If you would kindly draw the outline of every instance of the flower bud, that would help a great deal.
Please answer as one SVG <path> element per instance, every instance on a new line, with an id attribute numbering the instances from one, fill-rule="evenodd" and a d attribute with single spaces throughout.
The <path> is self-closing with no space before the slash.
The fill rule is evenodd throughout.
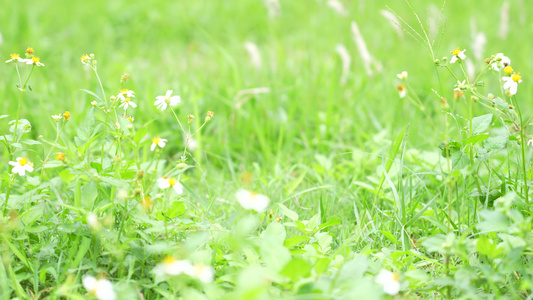
<path id="1" fill-rule="evenodd" d="M 207 115 L 205 119 L 205 122 L 207 122 L 211 120 L 214 116 L 214 112 L 210 111 L 209 112 L 208 110 Z"/>
<path id="2" fill-rule="evenodd" d="M 179 163 L 175 166 L 179 169 L 183 169 L 187 167 L 188 166 L 187 164 L 182 162 L 183 163 Z"/>
<path id="3" fill-rule="evenodd" d="M 69 111 L 65 111 L 65 114 L 64 112 L 63 116 L 66 122 L 71 116 L 71 113 Z"/>
<path id="4" fill-rule="evenodd" d="M 56 156 L 56 160 L 64 162 L 66 162 L 66 155 L 63 153 L 58 153 Z"/>
<path id="5" fill-rule="evenodd" d="M 194 119 L 194 115 L 188 115 L 188 123 L 189 125 L 193 123 Z"/>

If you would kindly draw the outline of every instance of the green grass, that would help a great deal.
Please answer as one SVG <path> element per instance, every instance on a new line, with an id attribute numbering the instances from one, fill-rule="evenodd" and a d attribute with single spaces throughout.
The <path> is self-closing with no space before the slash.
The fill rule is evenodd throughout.
<path id="1" fill-rule="evenodd" d="M 23 134 L 26 143 L 12 144 L 12 136 L 2 141 L 0 171 L 0 294 L 2 298 L 87 298 L 83 275 L 109 278 L 119 299 L 272 299 L 489 298 L 528 298 L 533 292 L 530 256 L 533 249 L 531 206 L 526 197 L 524 181 L 531 181 L 531 149 L 518 142 L 531 131 L 511 125 L 531 115 L 529 74 L 533 74 L 531 27 L 520 20 L 531 16 L 531 7 L 518 1 L 511 2 L 508 36 L 499 38 L 501 1 L 448 1 L 442 14 L 447 20 L 439 52 L 433 57 L 405 31 L 402 39 L 379 11 L 390 7 L 422 35 L 415 16 L 404 1 L 342 1 L 349 14 L 343 18 L 322 1 L 281 1 L 281 15 L 270 19 L 266 6 L 259 0 L 228 1 L 85 1 L 27 1 L 8 3 L 0 10 L 1 58 L 33 47 L 45 66 L 34 70 L 22 99 L 20 117 L 31 122 L 31 131 Z M 488 70 L 474 93 L 497 95 L 521 110 L 507 117 L 505 108 L 491 109 L 483 99 L 473 102 L 471 114 L 467 97 L 455 101 L 453 94 L 455 79 L 446 68 L 433 63 L 460 46 L 479 74 L 486 64 L 473 58 L 471 23 L 488 38 L 482 59 L 503 51 L 523 77 L 515 100 L 502 95 L 497 73 Z M 101 109 L 92 107 L 91 101 L 104 96 L 94 72 L 80 63 L 80 55 L 94 53 L 107 101 L 119 92 L 122 72 L 132 75 L 123 86 L 136 92 L 133 128 L 116 129 Z M 199 145 L 186 156 L 190 169 L 175 169 L 184 151 L 184 136 L 171 111 L 158 111 L 152 102 L 170 88 L 183 99 L 174 109 L 184 125 L 189 114 L 194 115 L 193 132 L 201 126 L 208 110 L 216 114 L 194 137 Z M 12 63 L 0 66 L 0 116 L 0 133 L 8 135 L 9 121 L 16 119 L 18 103 L 17 74 Z M 214 267 L 214 282 L 206 283 L 186 275 L 160 276 L 153 272 L 168 256 Z M 349 26 L 355 19 L 373 57 L 383 65 L 381 70 L 368 77 Z M 269 208 L 263 214 L 242 209 L 235 196 L 239 189 L 253 190 L 270 198 Z M 375 278 L 383 268 L 400 274 L 401 290 L 399 296 L 387 296 Z M 170 172 L 186 186 L 182 196 L 158 190 L 155 180 Z M 425 107 L 425 113 L 398 95 L 396 74 L 408 70 L 408 96 Z M 23 176 L 14 175 L 8 163 L 23 155 L 35 164 L 35 171 Z M 428 11 L 440 9 L 442 2 L 416 0 L 410 2 L 427 28 Z M 334 47 L 342 43 L 349 51 L 352 62 L 345 86 L 341 84 L 342 62 Z M 262 69 L 254 68 L 243 43 L 254 42 L 261 51 Z M 49 116 L 68 111 L 72 114 L 55 143 L 57 123 Z M 479 134 L 490 138 L 469 147 L 466 140 L 473 135 L 468 123 L 479 125 Z M 169 140 L 164 149 L 150 152 L 151 139 L 158 136 Z M 93 231 L 85 219 L 89 211 L 95 212 L 102 227 Z M 151 197 L 155 204 L 146 212 L 140 194 Z M 269 92 L 243 95 L 242 91 L 267 87 Z M 443 108 L 433 89 L 447 100 L 452 109 Z M 473 117 L 493 115 L 486 127 Z M 67 163 L 56 163 L 55 153 L 66 153 Z M 443 141 L 451 152 L 448 160 L 438 146 Z M 41 169 L 49 150 L 53 167 Z M 459 63 L 449 67 L 464 80 Z M 126 200 L 118 198 L 121 192 L 127 192 Z"/>

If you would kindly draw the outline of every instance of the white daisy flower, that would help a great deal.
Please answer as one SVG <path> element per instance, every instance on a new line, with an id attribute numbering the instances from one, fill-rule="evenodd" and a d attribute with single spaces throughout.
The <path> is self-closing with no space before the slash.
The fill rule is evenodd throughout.
<path id="1" fill-rule="evenodd" d="M 161 273 L 165 275 L 175 276 L 183 274 L 189 275 L 194 273 L 194 266 L 187 260 L 178 260 L 171 256 L 167 256 L 161 264 L 157 266 L 155 272 L 157 273 Z"/>
<path id="2" fill-rule="evenodd" d="M 463 53 L 467 50 L 466 49 L 461 51 L 460 48 L 456 48 L 455 50 L 451 51 L 452 56 L 453 55 L 450 61 L 450 63 L 454 63 L 458 60 L 462 60 L 466 59 L 466 55 Z"/>
<path id="3" fill-rule="evenodd" d="M 59 115 L 54 115 L 50 116 L 55 120 L 53 121 L 59 122 L 61 120 L 62 116 L 61 114 L 57 114 Z"/>
<path id="4" fill-rule="evenodd" d="M 120 100 L 125 100 L 127 98 L 131 98 L 135 97 L 135 92 L 131 90 L 127 89 L 121 89 L 117 97 Z"/>
<path id="5" fill-rule="evenodd" d="M 132 98 L 128 97 L 124 99 L 122 99 L 122 103 L 118 106 L 120 107 L 124 107 L 125 110 L 127 110 L 130 105 L 132 108 L 136 108 L 138 106 L 130 99 Z"/>
<path id="6" fill-rule="evenodd" d="M 29 65 L 33 65 L 33 64 L 37 66 L 44 66 L 44 64 L 40 62 L 40 58 L 35 56 L 30 57 L 32 58 L 26 59 L 25 58 L 24 62 Z"/>
<path id="7" fill-rule="evenodd" d="M 377 275 L 376 280 L 377 283 L 382 285 L 385 293 L 386 293 L 390 295 L 396 295 L 400 292 L 400 287 L 399 274 L 395 272 L 391 272 L 387 270 L 381 270 L 381 272 Z"/>
<path id="8" fill-rule="evenodd" d="M 498 71 L 502 68 L 504 68 L 510 65 L 511 64 L 511 60 L 506 56 L 502 53 L 497 53 L 499 54 L 496 54 L 491 65 L 491 69 Z"/>
<path id="9" fill-rule="evenodd" d="M 458 80 L 457 83 L 457 88 L 461 90 L 465 90 L 468 87 L 466 83 L 466 80 L 463 80 L 462 82 Z"/>
<path id="10" fill-rule="evenodd" d="M 252 209 L 260 213 L 264 211 L 267 207 L 269 203 L 269 199 L 267 196 L 241 189 L 236 192 L 236 197 L 238 201 L 244 209 L 248 210 Z"/>
<path id="11" fill-rule="evenodd" d="M 89 55 L 85 54 L 83 54 L 80 59 L 82 64 L 86 65 L 90 65 L 91 61 L 91 57 Z"/>
<path id="12" fill-rule="evenodd" d="M 397 86 L 398 94 L 399 92 L 399 97 L 402 98 L 406 97 L 406 92 L 405 85 L 403 84 L 401 84 Z"/>
<path id="13" fill-rule="evenodd" d="M 194 151 L 198 146 L 198 141 L 192 137 L 190 137 L 188 141 L 188 145 L 187 145 L 189 150 L 192 151 Z"/>
<path id="14" fill-rule="evenodd" d="M 397 78 L 401 80 L 406 80 L 408 76 L 408 72 L 406 71 L 402 71 L 401 73 L 397 74 Z"/>
<path id="15" fill-rule="evenodd" d="M 520 83 L 522 82 L 521 77 L 519 74 L 515 73 L 511 76 L 507 77 L 502 77 L 502 79 L 505 83 L 504 85 L 504 89 L 509 90 L 509 91 L 511 95 L 515 95 L 517 93 L 518 83 Z"/>
<path id="16" fill-rule="evenodd" d="M 160 189 L 166 189 L 172 187 L 178 195 L 184 194 L 183 193 L 183 185 L 179 183 L 176 179 L 172 178 L 163 177 L 156 180 Z"/>
<path id="17" fill-rule="evenodd" d="M 158 96 L 157 95 L 156 100 L 153 104 L 157 106 L 157 109 L 159 109 L 162 111 L 166 110 L 166 109 L 168 105 L 173 106 L 178 105 L 181 101 L 181 97 L 179 96 L 171 96 L 173 92 L 173 90 L 167 90 L 165 96 Z"/>
<path id="18" fill-rule="evenodd" d="M 10 161 L 9 164 L 13 166 L 12 173 L 17 173 L 21 176 L 25 176 L 25 172 L 33 172 L 34 168 L 33 167 L 33 163 L 30 162 L 27 158 L 23 157 L 16 157 L 16 162 Z"/>
<path id="19" fill-rule="evenodd" d="M 11 54 L 9 60 L 5 61 L 7 63 L 14 61 L 15 62 L 20 62 L 18 61 L 22 62 L 25 60 L 20 58 L 20 54 Z"/>
<path id="20" fill-rule="evenodd" d="M 163 139 L 159 137 L 155 137 L 157 138 L 152 139 L 151 151 L 154 151 L 157 145 L 158 146 L 161 148 L 164 148 L 168 140 L 167 139 Z"/>
<path id="21" fill-rule="evenodd" d="M 89 293 L 94 295 L 97 299 L 102 300 L 112 300 L 116 299 L 116 294 L 113 289 L 112 283 L 107 279 L 103 278 L 101 279 L 97 279 L 90 275 L 85 275 L 82 279 L 83 285 Z"/>
<path id="22" fill-rule="evenodd" d="M 210 283 L 213 281 L 214 275 L 214 269 L 210 266 L 200 265 L 196 265 L 193 267 L 192 274 L 189 275 L 205 283 Z"/>

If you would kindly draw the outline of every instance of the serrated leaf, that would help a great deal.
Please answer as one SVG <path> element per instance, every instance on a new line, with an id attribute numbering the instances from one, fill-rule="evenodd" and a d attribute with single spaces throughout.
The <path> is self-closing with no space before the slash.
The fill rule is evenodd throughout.
<path id="1" fill-rule="evenodd" d="M 481 116 L 472 118 L 472 135 L 478 135 L 487 129 L 490 125 L 491 124 L 493 115 L 491 114 L 487 114 Z"/>

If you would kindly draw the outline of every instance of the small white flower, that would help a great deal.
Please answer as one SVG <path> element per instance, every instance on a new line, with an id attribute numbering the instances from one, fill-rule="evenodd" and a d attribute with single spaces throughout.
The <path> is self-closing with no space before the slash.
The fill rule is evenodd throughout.
<path id="1" fill-rule="evenodd" d="M 172 187 L 178 195 L 184 194 L 183 193 L 183 185 L 179 183 L 176 179 L 172 178 L 163 177 L 156 180 L 160 189 L 166 189 Z"/>
<path id="2" fill-rule="evenodd" d="M 500 69 L 510 65 L 511 64 L 511 60 L 506 56 L 502 53 L 497 53 L 499 54 L 496 54 L 494 59 L 492 60 L 495 61 L 491 64 L 491 68 L 496 71 L 499 71 Z"/>
<path id="3" fill-rule="evenodd" d="M 24 60 L 25 59 L 21 59 L 19 54 L 11 54 L 10 57 L 10 59 L 4 62 L 9 63 L 13 61 L 16 62 L 23 62 Z"/>
<path id="4" fill-rule="evenodd" d="M 214 269 L 210 266 L 200 265 L 196 265 L 193 267 L 192 274 L 191 273 L 190 276 L 199 280 L 205 283 L 210 283 L 213 281 L 214 273 Z"/>
<path id="5" fill-rule="evenodd" d="M 51 117 L 57 122 L 59 122 L 61 120 L 62 116 L 63 115 L 60 114 L 56 115 L 52 115 Z"/>
<path id="6" fill-rule="evenodd" d="M 13 173 L 17 173 L 21 176 L 25 176 L 25 172 L 33 172 L 34 168 L 33 167 L 33 163 L 29 162 L 27 158 L 23 157 L 16 157 L 16 162 L 10 161 L 9 164 L 13 166 L 14 166 L 12 170 Z"/>
<path id="7" fill-rule="evenodd" d="M 450 61 L 450 63 L 455 63 L 458 59 L 462 60 L 466 59 L 466 55 L 463 53 L 467 50 L 466 49 L 461 51 L 460 48 L 456 48 L 455 50 L 451 51 L 452 56 L 453 55 Z"/>
<path id="8" fill-rule="evenodd" d="M 158 96 L 157 95 L 156 100 L 153 104 L 157 106 L 157 109 L 159 109 L 162 111 L 166 110 L 166 109 L 168 105 L 173 106 L 178 105 L 181 101 L 181 97 L 179 96 L 171 96 L 173 92 L 173 90 L 167 90 L 165 96 Z"/>
<path id="9" fill-rule="evenodd" d="M 194 273 L 194 268 L 192 264 L 187 260 L 178 260 L 171 256 L 165 258 L 161 265 L 157 266 L 155 271 L 162 273 L 166 275 L 176 276 L 178 275 L 185 274 L 189 275 Z"/>
<path id="10" fill-rule="evenodd" d="M 91 104 L 93 106 L 97 106 L 97 101 L 92 101 Z"/>
<path id="11" fill-rule="evenodd" d="M 80 58 L 82 64 L 86 65 L 90 65 L 92 59 L 89 55 L 85 54 L 83 54 Z"/>
<path id="12" fill-rule="evenodd" d="M 239 189 L 236 194 L 236 197 L 238 201 L 244 209 L 250 210 L 251 209 L 256 211 L 260 213 L 264 211 L 267 207 L 269 203 L 269 199 L 267 196 L 252 192 L 243 189 Z"/>
<path id="13" fill-rule="evenodd" d="M 502 77 L 502 79 L 505 83 L 504 85 L 504 89 L 509 90 L 509 91 L 511 95 L 515 95 L 517 93 L 518 83 L 520 83 L 522 82 L 521 77 L 519 74 L 516 73 L 511 76 L 507 77 Z"/>
<path id="14" fill-rule="evenodd" d="M 87 223 L 92 229 L 96 231 L 100 229 L 100 224 L 98 218 L 96 214 L 92 212 L 88 212 L 86 218 Z"/>
<path id="15" fill-rule="evenodd" d="M 21 60 L 22 61 L 29 65 L 33 65 L 33 64 L 37 66 L 44 66 L 44 64 L 40 62 L 40 58 L 35 56 L 30 57 L 32 58 Z"/>
<path id="16" fill-rule="evenodd" d="M 102 300 L 112 300 L 116 299 L 116 294 L 113 289 L 112 283 L 107 279 L 103 278 L 101 279 L 97 279 L 90 275 L 85 275 L 82 279 L 82 283 L 85 288 L 89 293 L 94 295 L 97 299 Z"/>
<path id="17" fill-rule="evenodd" d="M 397 74 L 397 78 L 401 80 L 406 80 L 408 76 L 408 72 L 406 71 L 402 71 L 401 73 Z"/>
<path id="18" fill-rule="evenodd" d="M 462 82 L 458 80 L 457 83 L 457 88 L 461 90 L 465 90 L 468 87 L 466 83 L 466 80 L 463 80 Z"/>
<path id="19" fill-rule="evenodd" d="M 399 293 L 400 289 L 399 273 L 391 272 L 387 270 L 381 270 L 381 272 L 377 275 L 376 280 L 377 283 L 382 285 L 385 293 L 389 294 L 390 295 L 395 295 Z"/>
<path id="20" fill-rule="evenodd" d="M 161 148 L 164 148 L 166 144 L 167 140 L 168 139 L 163 139 L 159 137 L 155 137 L 157 138 L 152 139 L 151 151 L 154 151 L 157 145 L 158 146 Z"/>
<path id="21" fill-rule="evenodd" d="M 187 145 L 189 150 L 192 151 L 193 151 L 197 148 L 198 144 L 198 141 L 195 139 L 191 137 L 190 137 L 188 141 L 188 145 Z"/>
<path id="22" fill-rule="evenodd" d="M 531 147 L 533 144 L 533 136 L 529 138 L 527 144 L 527 145 Z"/>
<path id="23" fill-rule="evenodd" d="M 132 108 L 136 108 L 138 106 L 130 99 L 132 98 L 128 97 L 124 99 L 122 99 L 122 103 L 118 106 L 120 107 L 124 107 L 124 110 L 127 110 L 130 105 Z"/>
<path id="24" fill-rule="evenodd" d="M 121 100 L 125 100 L 127 98 L 134 98 L 135 96 L 135 92 L 131 90 L 127 89 L 122 89 L 117 96 L 118 99 Z"/>

